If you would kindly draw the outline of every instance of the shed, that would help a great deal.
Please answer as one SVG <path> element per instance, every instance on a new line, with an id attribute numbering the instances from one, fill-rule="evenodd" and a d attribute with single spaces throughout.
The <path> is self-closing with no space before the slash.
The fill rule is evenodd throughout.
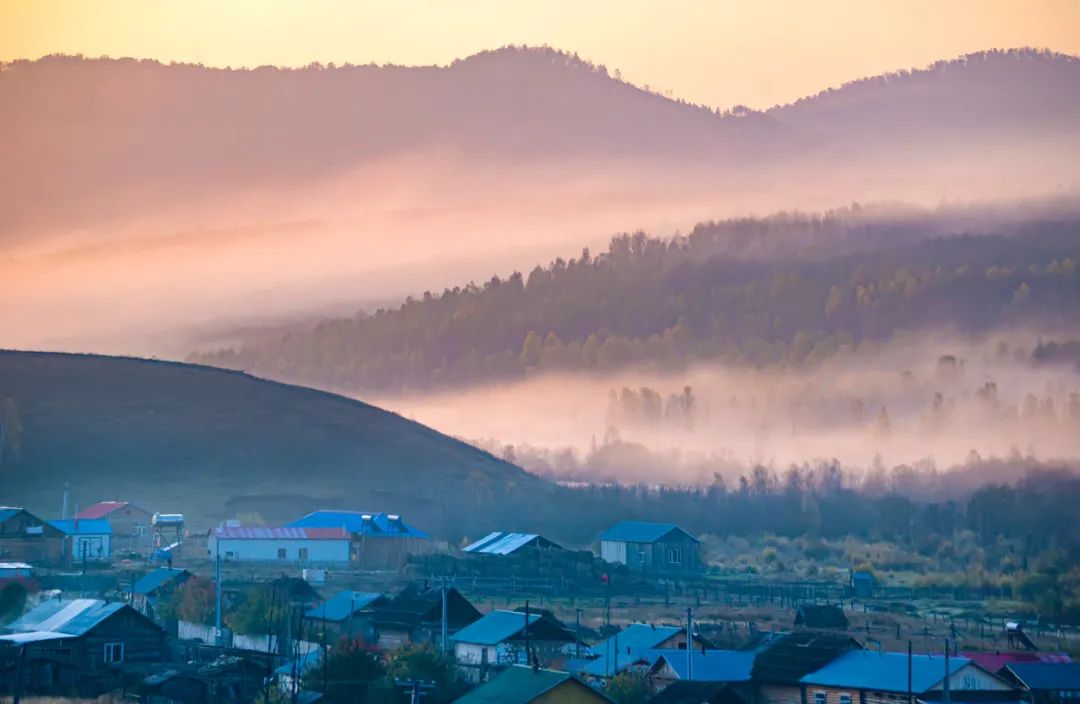
<path id="1" fill-rule="evenodd" d="M 59 529 L 21 507 L 0 507 L 0 559 L 9 562 L 23 562 L 40 565 L 56 565 L 62 561 L 66 537 Z"/>
<path id="2" fill-rule="evenodd" d="M 612 700 L 569 673 L 523 666 L 511 666 L 489 681 L 477 687 L 455 701 L 459 704 L 536 704 L 556 702 L 563 704 L 614 704 Z"/>
<path id="3" fill-rule="evenodd" d="M 288 524 L 287 527 L 300 528 L 338 528 L 347 531 L 351 540 L 350 559 L 365 568 L 400 568 L 406 563 L 409 555 L 430 553 L 433 549 L 431 536 L 407 523 L 399 514 L 342 510 L 318 510 Z"/>
<path id="4" fill-rule="evenodd" d="M 863 570 L 851 572 L 850 583 L 854 596 L 861 598 L 872 598 L 875 586 L 875 580 L 874 576 L 871 572 Z"/>
<path id="5" fill-rule="evenodd" d="M 496 531 L 463 548 L 463 552 L 470 554 L 503 556 L 515 553 L 521 550 L 562 550 L 562 547 L 538 534 L 532 533 L 502 532 Z"/>
<path id="6" fill-rule="evenodd" d="M 240 561 L 293 563 L 298 564 L 322 564 L 345 563 L 349 561 L 350 535 L 344 528 L 261 527 L 215 527 L 208 544 L 208 551 L 212 559 L 219 554 L 225 559 Z"/>
<path id="7" fill-rule="evenodd" d="M 106 562 L 110 560 L 112 527 L 106 519 L 77 519 L 52 520 L 48 523 L 66 536 L 63 558 L 71 563 L 88 561 L 99 562 Z"/>
<path id="8" fill-rule="evenodd" d="M 805 604 L 797 607 L 794 623 L 796 627 L 815 629 L 843 631 L 848 629 L 848 619 L 841 608 L 835 605 Z"/>
<path id="9" fill-rule="evenodd" d="M 635 571 L 657 574 L 683 574 L 697 572 L 700 562 L 698 540 L 674 524 L 624 521 L 609 529 L 600 536 L 602 559 L 608 562 L 623 564 Z"/>

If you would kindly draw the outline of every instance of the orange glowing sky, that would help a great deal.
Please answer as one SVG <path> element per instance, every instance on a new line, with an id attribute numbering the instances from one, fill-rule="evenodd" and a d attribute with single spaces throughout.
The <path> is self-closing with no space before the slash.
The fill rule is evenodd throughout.
<path id="1" fill-rule="evenodd" d="M 222 66 L 303 65 L 313 61 L 347 63 L 443 64 L 478 51 L 508 44 L 552 45 L 620 70 L 626 79 L 698 103 L 724 108 L 739 103 L 761 108 L 788 101 L 855 78 L 928 63 L 981 49 L 1031 46 L 1080 55 L 1080 2 L 1069 0 L 821 0 L 815 2 L 640 0 L 466 0 L 459 2 L 422 2 L 418 0 L 117 0 L 0 0 L 0 60 L 35 58 L 52 53 L 141 57 Z"/>

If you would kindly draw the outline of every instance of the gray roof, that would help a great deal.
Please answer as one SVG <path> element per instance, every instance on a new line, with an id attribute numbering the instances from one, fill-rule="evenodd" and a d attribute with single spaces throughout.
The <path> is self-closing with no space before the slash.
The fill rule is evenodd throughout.
<path id="1" fill-rule="evenodd" d="M 130 607 L 123 602 L 108 602 L 96 599 L 76 599 L 72 600 L 49 600 L 43 602 L 20 618 L 8 625 L 8 630 L 16 633 L 35 632 L 48 632 L 76 636 L 83 635 L 122 609 Z"/>
<path id="2" fill-rule="evenodd" d="M 562 549 L 558 545 L 547 540 L 538 534 L 529 533 L 501 532 L 495 531 L 462 549 L 467 553 L 505 555 L 509 554 L 537 540 L 540 547 L 552 547 Z"/>
<path id="3" fill-rule="evenodd" d="M 657 542 L 673 531 L 679 531 L 695 542 L 698 540 L 674 524 L 668 523 L 656 523 L 636 521 L 623 521 L 610 528 L 600 536 L 601 540 L 621 542 L 648 543 Z"/>

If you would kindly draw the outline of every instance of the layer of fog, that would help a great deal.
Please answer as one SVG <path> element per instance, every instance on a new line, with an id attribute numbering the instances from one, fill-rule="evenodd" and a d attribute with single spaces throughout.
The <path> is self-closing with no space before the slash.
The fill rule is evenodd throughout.
<path id="1" fill-rule="evenodd" d="M 711 483 L 717 473 L 730 483 L 759 463 L 779 472 L 794 464 L 836 461 L 858 472 L 902 465 L 943 469 L 964 463 L 1001 460 L 1015 463 L 1080 459 L 1080 371 L 1072 367 L 1036 366 L 1029 356 L 1037 337 L 1026 333 L 999 334 L 981 341 L 925 334 L 845 351 L 814 371 L 766 370 L 699 365 L 679 374 L 661 374 L 645 368 L 608 376 L 550 375 L 513 384 L 419 396 L 383 398 L 376 402 L 440 430 L 473 441 L 532 470 L 564 480 Z"/>

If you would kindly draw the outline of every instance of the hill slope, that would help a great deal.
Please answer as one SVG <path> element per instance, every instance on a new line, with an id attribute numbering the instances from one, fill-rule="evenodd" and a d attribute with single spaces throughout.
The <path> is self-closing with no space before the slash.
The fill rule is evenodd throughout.
<path id="1" fill-rule="evenodd" d="M 116 357 L 0 351 L 0 399 L 15 399 L 23 425 L 21 457 L 0 467 L 0 495 L 5 503 L 22 503 L 51 517 L 59 513 L 62 481 L 71 481 L 74 500 L 83 504 L 118 496 L 144 504 L 150 510 L 185 512 L 204 524 L 234 512 L 257 511 L 271 523 L 296 517 L 317 506 L 400 512 L 436 535 L 469 533 L 482 507 L 485 527 L 507 517 L 517 496 L 543 497 L 553 486 L 484 452 L 378 408 L 328 393 L 266 381 L 242 374 L 189 365 Z"/>

